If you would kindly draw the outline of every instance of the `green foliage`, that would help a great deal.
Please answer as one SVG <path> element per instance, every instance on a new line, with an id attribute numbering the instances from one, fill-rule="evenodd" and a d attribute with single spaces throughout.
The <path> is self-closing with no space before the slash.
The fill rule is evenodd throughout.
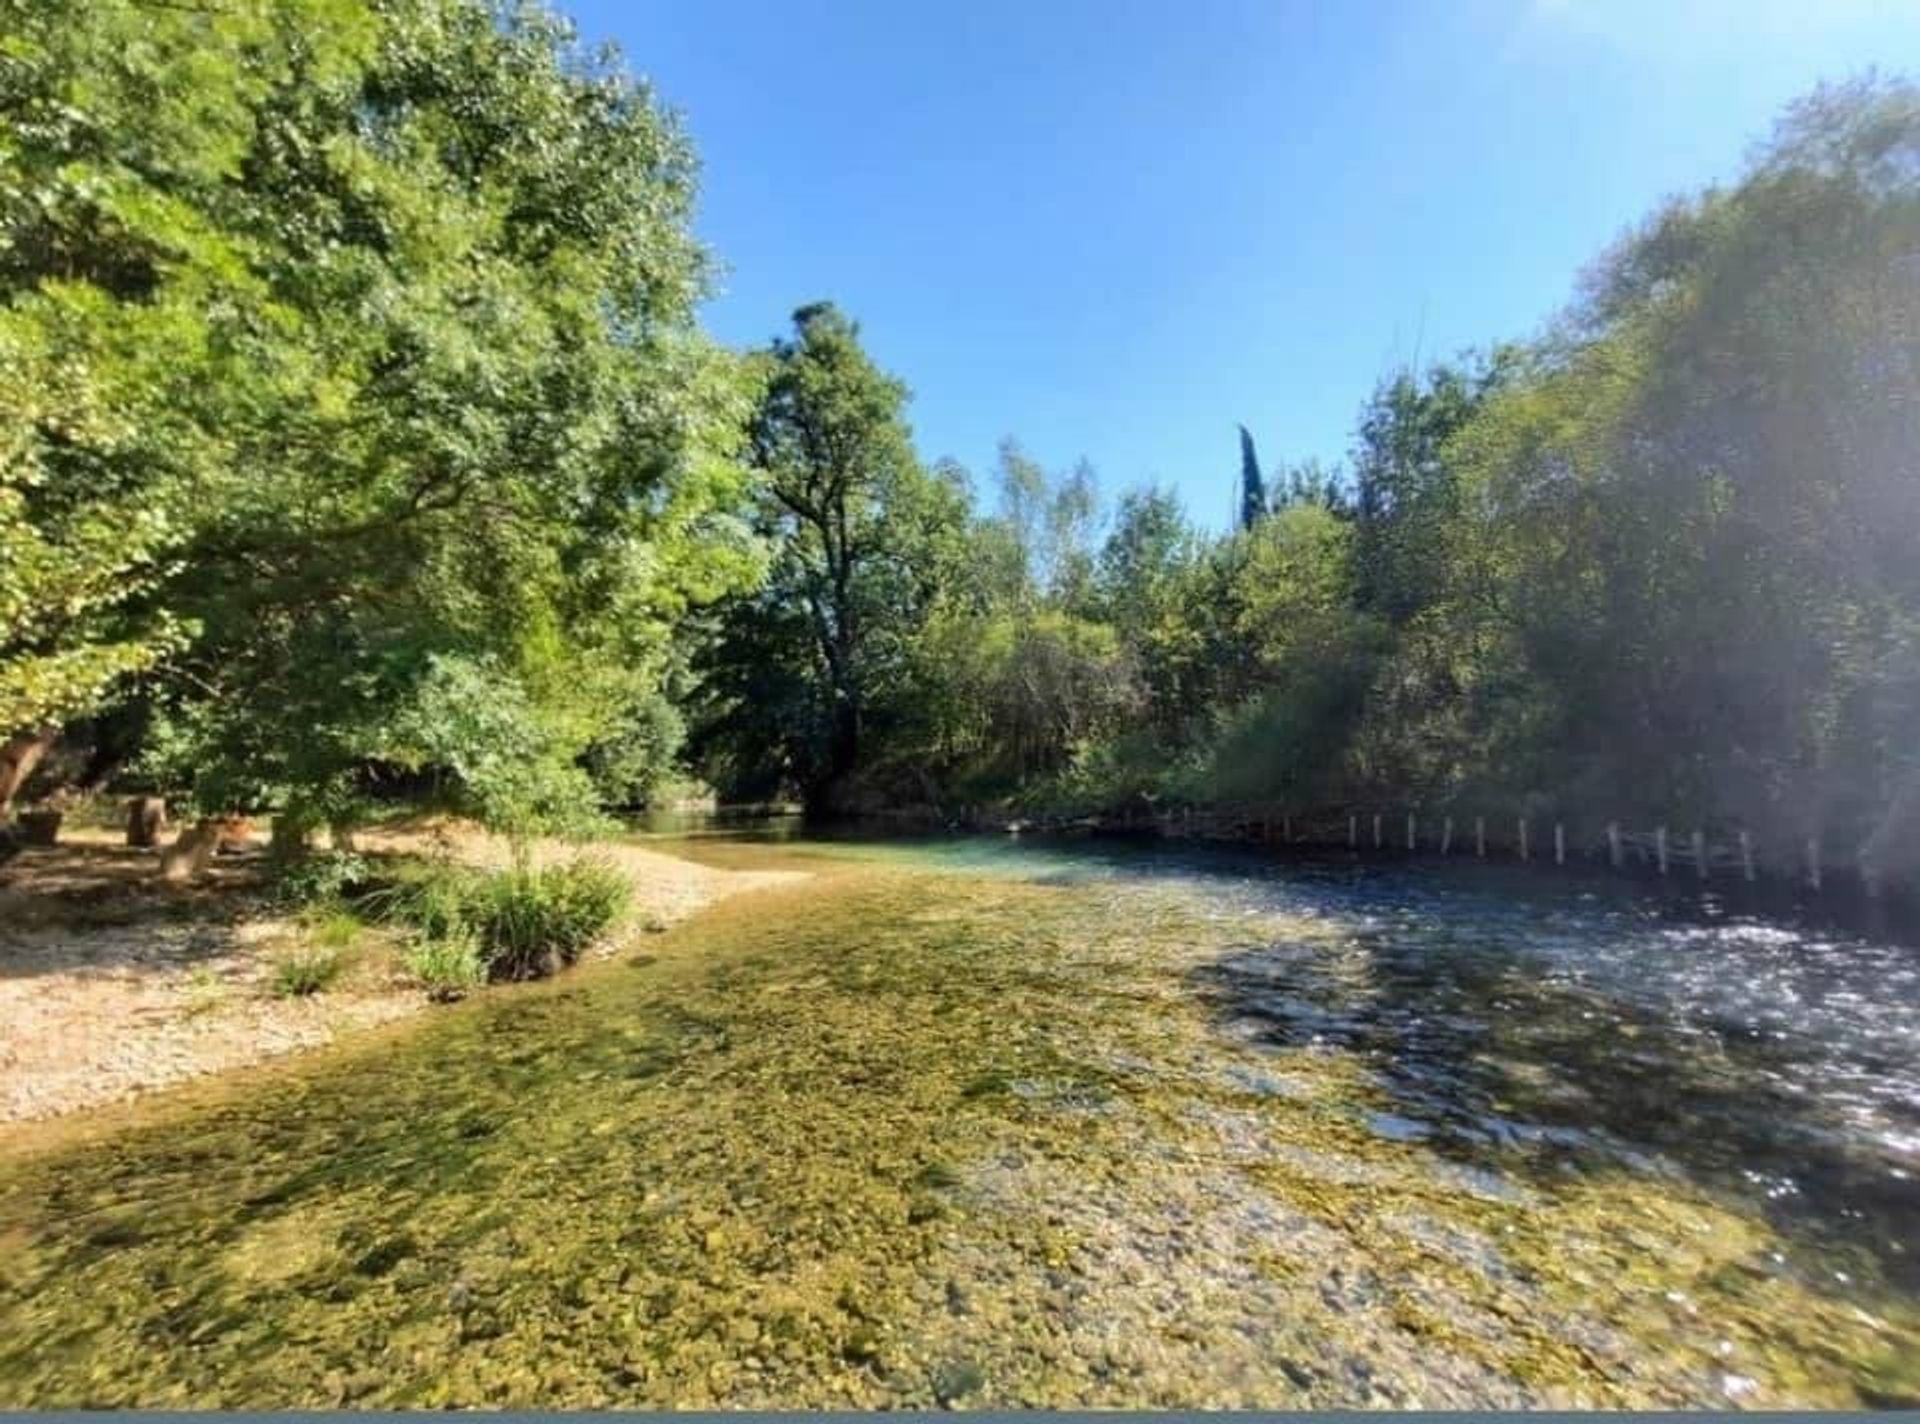
<path id="1" fill-rule="evenodd" d="M 1128 492 L 1104 520 L 1087 470 L 1056 481 L 1011 441 L 1001 448 L 998 507 L 964 519 L 965 561 L 922 560 L 916 598 L 873 602 L 851 620 L 896 669 L 884 698 L 865 688 L 856 780 L 891 800 L 1089 807 L 1188 797 L 1283 800 L 1303 811 L 1364 801 L 1554 805 L 1598 818 L 1736 820 L 1781 854 L 1809 833 L 1891 864 L 1920 799 L 1920 518 L 1910 466 L 1920 443 L 1920 101 L 1912 84 L 1868 79 L 1803 101 L 1737 185 L 1670 203 L 1587 274 L 1577 303 L 1543 338 L 1392 375 L 1362 409 L 1350 474 L 1283 464 L 1267 479 L 1244 438 L 1240 527 L 1219 535 L 1196 529 L 1163 491 Z M 789 381 L 775 414 L 775 485 L 803 467 L 830 481 L 838 467 L 792 453 L 851 410 L 879 423 L 900 469 L 899 389 L 854 360 L 849 327 L 810 308 L 821 329 L 775 351 Z M 835 705 L 835 655 L 811 612 L 834 567 L 809 556 L 806 530 L 774 524 L 767 533 L 819 579 L 786 584 L 723 644 L 755 669 L 770 719 Z"/>
<path id="2" fill-rule="evenodd" d="M 85 284 L 50 280 L 35 290 L 0 287 L 12 300 L 0 306 L 0 731 L 63 720 L 93 712 L 124 677 L 147 669 L 179 644 L 187 629 L 169 610 L 136 608 L 167 570 L 166 558 L 184 535 L 177 476 L 164 469 L 142 478 L 167 456 L 151 446 L 167 441 L 172 422 L 150 410 L 177 390 L 163 368 L 177 352 L 181 316 L 141 311 L 121 325 L 116 305 Z M 0 148 L 0 197 L 21 181 L 19 148 Z"/>
<path id="3" fill-rule="evenodd" d="M 575 748 L 552 705 L 538 702 L 511 673 L 488 663 L 434 655 L 412 696 L 393 719 L 387 759 L 410 769 L 432 768 L 448 775 L 458 806 L 484 823 L 521 837 L 554 831 L 589 832 L 600 825 L 594 810 L 597 797 L 589 775 L 574 759 Z"/>
<path id="4" fill-rule="evenodd" d="M 372 871 L 366 860 L 357 854 L 339 851 L 324 851 L 298 856 L 273 865 L 273 888 L 276 898 L 292 906 L 335 905 L 366 887 L 372 879 Z"/>
<path id="5" fill-rule="evenodd" d="M 1137 691 L 1125 653 L 1112 628 L 1049 607 L 1021 616 L 968 617 L 957 622 L 932 644 L 937 666 L 928 672 L 951 680 L 957 692 L 954 722 L 943 729 L 946 758 L 971 780 L 986 786 L 1014 785 L 1063 771 L 1081 747 L 1112 733 L 1137 703 Z"/>
<path id="6" fill-rule="evenodd" d="M 368 902 L 378 914 L 412 928 L 425 940 L 451 939 L 471 929 L 468 905 L 473 896 L 473 887 L 482 873 L 447 861 L 408 867 L 398 879 L 374 891 Z"/>
<path id="7" fill-rule="evenodd" d="M 715 347 L 695 323 L 710 267 L 692 234 L 694 150 L 647 89 L 540 6 L 463 0 L 309 0 L 217 6 L 100 2 L 11 7 L 0 60 L 0 733 L 98 718 L 139 743 L 138 773 L 201 812 L 272 807 L 297 825 L 349 824 L 393 800 L 455 808 L 516 836 L 588 832 L 692 770 L 732 796 L 803 795 L 814 808 L 1153 797 L 1557 801 L 1626 816 L 1736 819 L 1778 845 L 1813 833 L 1892 861 L 1920 792 L 1920 557 L 1911 452 L 1920 447 L 1920 100 L 1912 83 L 1866 78 L 1797 104 L 1736 184 L 1668 203 L 1602 258 L 1545 336 L 1385 379 L 1361 411 L 1349 473 L 1259 462 L 1244 429 L 1238 528 L 1199 530 L 1165 491 L 1135 490 L 1107 508 L 1086 464 L 1055 474 L 1008 440 L 987 509 L 957 465 L 922 465 L 906 422 L 907 388 L 870 359 L 855 322 L 826 302 L 799 308 L 790 333 L 744 359 Z M 442 939 L 470 930 L 495 974 L 565 958 L 598 899 L 526 870 L 493 907 L 471 886 L 422 916 Z M 295 896 L 331 898 L 360 880 L 319 866 L 288 871 Z"/>
<path id="8" fill-rule="evenodd" d="M 703 736 L 709 779 L 738 792 L 752 786 L 734 767 L 768 767 L 819 807 L 850 795 L 852 774 L 882 761 L 870 740 L 911 697 L 911 650 L 933 604 L 961 561 L 965 494 L 949 471 L 925 471 L 915 455 L 903 416 L 906 387 L 876 367 L 860 345 L 857 324 L 824 302 L 795 312 L 793 337 L 777 340 L 760 359 L 765 391 L 751 423 L 751 457 L 765 481 L 758 526 L 777 552 L 766 588 L 728 610 L 722 644 L 703 665 L 706 687 Z"/>
<path id="9" fill-rule="evenodd" d="M 694 155 L 672 121 L 613 61 L 580 50 L 564 23 L 539 8 L 444 0 L 299 0 L 287 5 L 200 8 L 105 0 L 94 6 L 27 6 L 0 62 L 0 103 L 11 118 L 0 153 L 0 395 L 0 727 L 82 713 L 119 688 L 156 709 L 146 767 L 206 809 L 276 803 L 309 820 L 350 818 L 371 799 L 426 782 L 503 826 L 558 825 L 591 811 L 597 788 L 576 765 L 598 755 L 630 790 L 665 772 L 675 750 L 656 709 L 687 659 L 675 630 L 691 609 L 753 582 L 761 559 L 736 509 L 747 487 L 737 454 L 750 393 L 748 374 L 693 326 L 706 263 L 690 233 Z M 512 725 L 475 724 L 473 683 L 492 683 Z"/>
<path id="10" fill-rule="evenodd" d="M 1819 832 L 1849 847 L 1872 832 L 1895 790 L 1915 775 L 1904 657 L 1920 610 L 1916 509 L 1906 456 L 1920 437 L 1920 311 L 1909 265 L 1920 228 L 1920 108 L 1909 85 L 1869 83 L 1821 93 L 1795 110 L 1740 185 L 1670 205 L 1599 264 L 1563 334 L 1446 445 L 1461 504 L 1429 540 L 1446 555 L 1427 619 L 1401 660 L 1400 686 L 1424 685 L 1438 717 L 1401 704 L 1402 718 L 1445 733 L 1426 755 L 1430 776 L 1452 761 L 1483 777 L 1502 769 L 1511 788 L 1550 787 L 1630 811 L 1734 817 L 1780 846 Z"/>
<path id="11" fill-rule="evenodd" d="M 521 865 L 477 880 L 466 908 L 494 979 L 538 978 L 572 962 L 613 927 L 631 899 L 631 883 L 614 866 L 584 858 L 566 864 L 537 867 Z"/>
<path id="12" fill-rule="evenodd" d="M 283 998 L 304 998 L 314 996 L 332 987 L 350 967 L 351 959 L 341 947 L 309 946 L 286 953 L 274 965 L 270 985 L 274 995 Z"/>
<path id="13" fill-rule="evenodd" d="M 1361 606 L 1399 626 L 1409 622 L 1430 601 L 1448 571 L 1442 534 L 1458 510 L 1458 471 L 1447 455 L 1449 441 L 1469 426 L 1491 395 L 1517 378 L 1523 358 L 1516 348 L 1498 348 L 1490 356 L 1440 364 L 1421 374 L 1403 371 L 1377 388 L 1360 421 L 1354 461 L 1357 595 Z"/>
<path id="14" fill-rule="evenodd" d="M 440 935 L 420 935 L 405 953 L 404 962 L 408 971 L 427 992 L 428 997 L 438 1002 L 452 1002 L 485 983 L 487 978 L 487 964 L 475 932 L 463 925 L 456 925 Z"/>
<path id="15" fill-rule="evenodd" d="M 670 796 L 686 783 L 678 768 L 687 729 L 683 712 L 663 691 L 634 699 L 617 721 L 610 721 L 584 753 L 584 766 L 601 803 L 625 808 L 644 804 L 659 796 Z"/>
<path id="16" fill-rule="evenodd" d="M 505 870 L 485 871 L 446 864 L 430 866 L 382 897 L 384 911 L 417 931 L 418 944 L 442 946 L 423 952 L 443 968 L 456 963 L 470 945 L 491 980 L 519 980 L 543 977 L 575 962 L 588 947 L 608 934 L 626 910 L 631 898 L 631 882 L 612 865 L 587 858 L 542 867 L 520 862 Z"/>

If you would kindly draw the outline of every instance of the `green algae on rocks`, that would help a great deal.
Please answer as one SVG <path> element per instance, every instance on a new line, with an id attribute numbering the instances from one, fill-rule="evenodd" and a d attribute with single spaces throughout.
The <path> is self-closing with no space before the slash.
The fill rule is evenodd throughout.
<path id="1" fill-rule="evenodd" d="M 701 843 L 704 858 L 808 864 L 813 879 L 724 904 L 648 943 L 646 957 L 466 1004 L 371 1044 L 185 1091 L 74 1132 L 15 1137 L 0 1165 L 0 1404 L 45 1406 L 1507 1406 L 1844 1405 L 1913 1399 L 1920 1307 L 1895 1262 L 1664 1157 L 1537 1126 L 1558 1075 L 1523 1034 L 1458 1028 L 1463 1056 L 1525 1060 L 1457 1122 L 1419 1095 L 1481 1090 L 1470 1072 L 1399 1082 L 1392 1044 L 1352 1030 L 1354 1004 L 1378 1007 L 1382 959 L 1368 960 L 1366 920 L 1338 897 L 1276 902 L 1244 878 L 1151 873 L 1073 855 L 935 857 Z M 1594 1013 L 1596 997 L 1511 974 L 1496 989 L 1506 1015 Z M 1278 994 L 1273 947 L 1317 973 L 1314 1003 Z"/>

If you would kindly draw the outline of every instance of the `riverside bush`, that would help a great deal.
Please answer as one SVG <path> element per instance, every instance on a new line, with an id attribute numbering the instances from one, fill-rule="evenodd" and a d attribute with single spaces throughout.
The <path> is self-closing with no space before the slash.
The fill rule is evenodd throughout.
<path id="1" fill-rule="evenodd" d="M 339 947 L 305 947 L 287 955 L 275 964 L 271 982 L 272 993 L 281 998 L 301 998 L 312 997 L 331 987 L 345 972 L 349 965 L 348 955 Z"/>
<path id="2" fill-rule="evenodd" d="M 452 1002 L 484 983 L 488 976 L 487 966 L 476 935 L 463 925 L 437 937 L 422 935 L 405 955 L 405 966 L 426 991 L 429 998 L 441 1002 Z"/>
<path id="3" fill-rule="evenodd" d="M 289 905 L 323 904 L 337 902 L 358 892 L 369 883 L 372 873 L 368 862 L 357 853 L 341 851 L 322 851 L 279 862 L 274 867 L 273 889 L 277 898 Z"/>
<path id="4" fill-rule="evenodd" d="M 575 962 L 588 946 L 608 932 L 628 906 L 631 885 L 616 869 L 602 862 L 584 858 L 547 867 L 522 864 L 492 872 L 439 864 L 394 893 L 391 902 L 393 915 L 414 927 L 423 942 L 456 944 L 470 937 L 488 979 L 518 980 L 542 977 Z M 451 963 L 458 952 L 444 951 Z"/>
<path id="5" fill-rule="evenodd" d="M 542 867 L 520 866 L 482 878 L 472 912 L 493 978 L 518 979 L 538 977 L 575 962 L 586 948 L 611 928 L 627 905 L 629 882 L 608 864 L 583 859 L 564 865 Z"/>

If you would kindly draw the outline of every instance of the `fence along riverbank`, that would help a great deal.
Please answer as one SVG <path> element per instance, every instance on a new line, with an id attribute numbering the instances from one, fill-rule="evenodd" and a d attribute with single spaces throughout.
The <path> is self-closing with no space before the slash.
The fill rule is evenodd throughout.
<path id="1" fill-rule="evenodd" d="M 1814 836 L 1764 839 L 1739 826 L 1634 826 L 1621 821 L 1447 812 L 1380 806 L 1298 811 L 1267 803 L 1144 805 L 1093 813 L 1002 813 L 969 806 L 950 813 L 915 807 L 865 814 L 857 818 L 905 829 L 948 829 L 1019 834 L 1093 833 L 1267 848 L 1279 853 L 1349 854 L 1357 858 L 1428 858 L 1632 877 L 1685 889 L 1710 888 L 1725 898 L 1751 901 L 1770 910 L 1803 908 L 1875 934 L 1920 935 L 1920 887 L 1879 875 L 1864 849 L 1843 849 Z"/>

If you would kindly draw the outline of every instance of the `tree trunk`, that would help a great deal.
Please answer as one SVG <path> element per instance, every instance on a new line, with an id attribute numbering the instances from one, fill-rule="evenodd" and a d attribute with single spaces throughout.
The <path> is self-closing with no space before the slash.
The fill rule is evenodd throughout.
<path id="1" fill-rule="evenodd" d="M 311 848 L 311 828 L 307 822 L 290 815 L 283 814 L 272 817 L 270 832 L 270 853 L 277 861 L 292 861 L 304 856 Z"/>
<path id="2" fill-rule="evenodd" d="M 0 817 L 9 814 L 15 798 L 41 760 L 57 741 L 60 728 L 50 725 L 17 733 L 0 744 Z"/>
<path id="3" fill-rule="evenodd" d="M 166 805 L 164 797 L 145 795 L 129 799 L 126 835 L 126 844 L 135 847 L 150 848 L 157 845 L 160 833 L 167 825 Z"/>
<path id="4" fill-rule="evenodd" d="M 26 845 L 52 847 L 58 843 L 59 832 L 63 821 L 63 812 L 56 808 L 30 811 L 20 815 L 16 823 L 20 842 Z"/>
<path id="5" fill-rule="evenodd" d="M 856 771 L 859 763 L 861 722 L 858 704 L 850 697 L 843 696 L 836 703 L 831 737 L 830 756 L 830 779 L 836 783 L 844 781 Z"/>

